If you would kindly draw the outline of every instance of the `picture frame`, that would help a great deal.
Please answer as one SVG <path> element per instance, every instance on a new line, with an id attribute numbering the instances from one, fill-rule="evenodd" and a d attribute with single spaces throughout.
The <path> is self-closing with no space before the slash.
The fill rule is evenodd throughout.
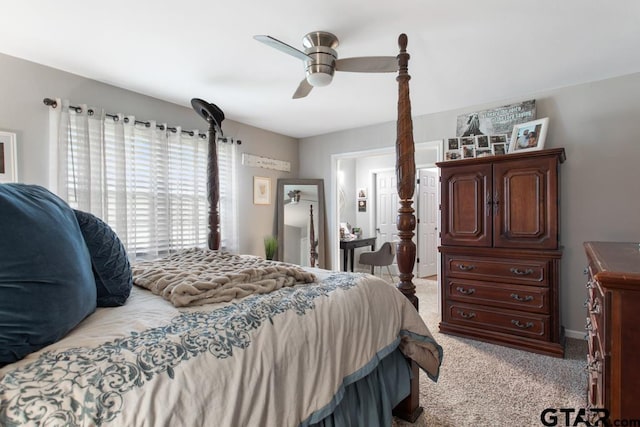
<path id="1" fill-rule="evenodd" d="M 447 150 L 445 153 L 445 160 L 449 161 L 452 160 L 460 160 L 461 158 L 460 150 Z"/>
<path id="2" fill-rule="evenodd" d="M 502 143 L 506 144 L 509 142 L 507 134 L 498 134 L 496 135 L 491 135 L 489 136 L 489 140 L 490 144 Z"/>
<path id="3" fill-rule="evenodd" d="M 447 150 L 450 151 L 459 150 L 460 146 L 460 142 L 458 137 L 454 137 L 456 138 L 448 138 L 447 141 Z"/>
<path id="4" fill-rule="evenodd" d="M 271 179 L 267 177 L 254 176 L 253 189 L 253 203 L 256 205 L 271 205 Z"/>
<path id="5" fill-rule="evenodd" d="M 366 212 L 367 210 L 367 200 L 365 199 L 360 199 L 362 200 L 358 200 L 358 212 Z"/>
<path id="6" fill-rule="evenodd" d="M 491 156 L 493 155 L 492 150 L 490 147 L 485 147 L 487 148 L 476 148 L 475 153 L 475 157 L 478 158 Z"/>
<path id="7" fill-rule="evenodd" d="M 548 117 L 541 119 L 514 125 L 509 148 L 509 153 L 531 151 L 535 151 L 543 149 L 546 137 L 549 119 Z"/>
<path id="8" fill-rule="evenodd" d="M 367 198 L 367 188 L 362 187 L 364 188 L 359 188 L 358 191 L 357 196 L 358 200 L 365 199 Z"/>
<path id="9" fill-rule="evenodd" d="M 461 150 L 462 152 L 462 157 L 463 159 L 474 158 L 476 157 L 475 150 L 476 152 L 475 145 L 463 145 Z"/>
<path id="10" fill-rule="evenodd" d="M 0 131 L 0 183 L 9 183 L 18 181 L 17 166 L 17 151 L 16 134 L 11 132 L 4 131 Z"/>
<path id="11" fill-rule="evenodd" d="M 492 145 L 492 151 L 493 155 L 503 155 L 507 154 L 508 150 L 507 144 L 505 143 L 495 143 L 493 144 Z"/>
<path id="12" fill-rule="evenodd" d="M 489 137 L 486 135 L 479 135 L 475 136 L 476 141 L 475 142 L 476 149 L 485 149 L 490 148 L 489 141 Z"/>
<path id="13" fill-rule="evenodd" d="M 465 146 L 475 146 L 475 138 L 474 136 L 470 136 L 468 137 L 462 137 L 460 138 L 460 142 L 461 148 Z"/>

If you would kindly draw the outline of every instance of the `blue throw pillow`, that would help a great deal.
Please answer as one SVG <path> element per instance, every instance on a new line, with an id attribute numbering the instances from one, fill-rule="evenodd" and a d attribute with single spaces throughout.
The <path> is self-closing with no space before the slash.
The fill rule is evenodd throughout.
<path id="1" fill-rule="evenodd" d="M 0 366 L 13 362 L 58 340 L 64 336 L 96 308 L 96 290 L 89 253 L 79 228 L 74 212 L 62 199 L 40 186 L 20 184 L 0 184 Z"/>
<path id="2" fill-rule="evenodd" d="M 102 307 L 122 306 L 129 296 L 132 286 L 132 270 L 123 244 L 110 226 L 97 217 L 90 213 L 74 210 L 79 225 L 90 254 L 97 291 L 97 306 Z"/>

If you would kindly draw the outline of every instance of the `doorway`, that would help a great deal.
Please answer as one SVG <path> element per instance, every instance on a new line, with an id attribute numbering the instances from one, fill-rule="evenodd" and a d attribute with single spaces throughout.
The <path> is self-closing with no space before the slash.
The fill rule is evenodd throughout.
<path id="1" fill-rule="evenodd" d="M 420 168 L 417 174 L 418 178 L 414 198 L 414 208 L 417 223 L 413 240 L 416 245 L 416 260 L 414 271 L 416 277 L 423 278 L 437 275 L 438 218 L 439 206 L 438 170 L 434 168 Z M 398 241 L 397 219 L 399 203 L 397 191 L 395 170 L 373 172 L 375 185 L 373 190 L 375 195 L 375 228 L 378 248 L 384 242 L 394 242 Z M 392 269 L 397 274 L 397 264 L 395 260 Z"/>
<path id="2" fill-rule="evenodd" d="M 339 223 L 347 221 L 362 227 L 365 235 L 377 236 L 376 248 L 382 244 L 383 239 L 377 235 L 376 215 L 378 196 L 376 191 L 378 175 L 390 173 L 393 178 L 395 188 L 395 155 L 394 146 L 386 148 L 332 155 L 332 173 L 331 194 L 334 209 L 329 212 L 329 223 L 335 224 L 335 233 L 332 238 L 332 265 L 340 267 L 341 253 L 339 246 Z M 422 201 L 435 199 L 436 203 L 430 203 L 431 208 L 421 207 L 420 197 L 423 190 L 417 184 L 413 204 L 417 221 L 414 240 L 416 244 L 416 253 L 421 263 L 416 262 L 414 273 L 416 277 L 432 276 L 431 272 L 435 264 L 438 282 L 440 277 L 440 255 L 437 250 L 439 218 L 438 212 L 439 200 L 438 172 L 435 163 L 443 159 L 443 140 L 415 144 L 415 158 L 418 178 L 424 169 L 424 182 L 432 186 L 432 192 L 422 195 Z M 391 240 L 397 239 L 397 230 L 396 219 L 398 207 L 396 198 L 395 205 L 387 213 L 387 223 L 392 222 L 393 231 L 384 231 L 387 236 L 393 236 Z M 368 189 L 368 198 L 365 212 L 359 211 L 356 204 L 358 199 L 356 191 L 361 188 Z M 430 254 L 423 255 L 421 251 L 429 247 L 433 248 Z M 397 268 L 394 264 L 394 269 L 397 274 Z M 426 239 L 431 241 L 422 243 Z"/>

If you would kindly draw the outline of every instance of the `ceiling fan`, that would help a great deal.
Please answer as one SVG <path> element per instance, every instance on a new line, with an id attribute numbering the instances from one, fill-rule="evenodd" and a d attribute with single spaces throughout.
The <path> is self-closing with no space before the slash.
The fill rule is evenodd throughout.
<path id="1" fill-rule="evenodd" d="M 305 64 L 306 78 L 302 80 L 293 96 L 294 99 L 305 97 L 309 94 L 313 87 L 325 86 L 331 83 L 335 71 L 376 73 L 398 71 L 398 61 L 396 56 L 384 56 L 356 57 L 339 59 L 335 49 L 339 43 L 337 38 L 334 34 L 323 31 L 314 31 L 305 35 L 302 42 L 305 49 L 302 51 L 268 35 L 255 35 L 255 39 L 283 52 L 303 60 Z"/>

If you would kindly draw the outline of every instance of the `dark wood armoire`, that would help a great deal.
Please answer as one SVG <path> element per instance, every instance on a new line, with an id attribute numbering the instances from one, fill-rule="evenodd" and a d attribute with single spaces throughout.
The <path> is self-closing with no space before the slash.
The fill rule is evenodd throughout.
<path id="1" fill-rule="evenodd" d="M 441 332 L 482 340 L 558 357 L 564 357 L 564 339 L 559 310 L 559 266 L 562 253 L 559 243 L 559 169 L 566 156 L 563 148 L 551 149 L 437 163 L 441 173 L 441 245 L 439 249 L 442 255 L 442 311 Z"/>

